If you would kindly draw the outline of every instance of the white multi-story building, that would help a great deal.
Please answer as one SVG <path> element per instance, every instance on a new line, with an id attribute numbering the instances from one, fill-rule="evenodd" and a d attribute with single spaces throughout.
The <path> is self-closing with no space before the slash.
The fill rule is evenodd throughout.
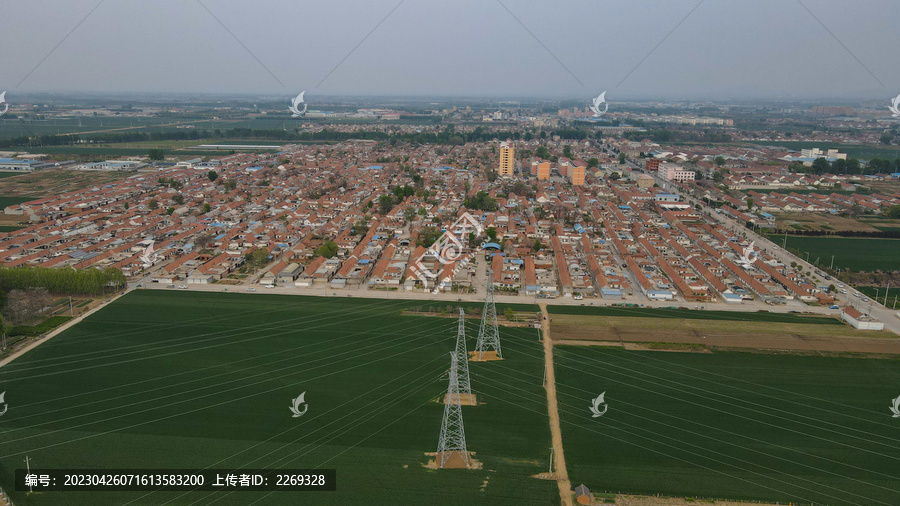
<path id="1" fill-rule="evenodd" d="M 680 166 L 672 164 L 662 164 L 659 169 L 659 173 L 662 178 L 668 181 L 676 182 L 691 181 L 695 180 L 695 172 L 692 170 L 687 170 Z"/>

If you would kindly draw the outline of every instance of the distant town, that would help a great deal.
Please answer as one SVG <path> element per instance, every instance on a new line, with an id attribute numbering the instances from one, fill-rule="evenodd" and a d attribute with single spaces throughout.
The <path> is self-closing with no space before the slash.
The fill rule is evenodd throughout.
<path id="1" fill-rule="evenodd" d="M 324 143 L 201 143 L 196 149 L 228 149 L 232 154 L 192 157 L 178 153 L 119 157 L 101 161 L 65 160 L 63 155 L 8 151 L 0 162 L 0 170 L 31 173 L 59 171 L 113 172 L 121 176 L 104 184 L 50 195 L 7 206 L 3 215 L 24 225 L 1 235 L 0 260 L 6 266 L 114 268 L 136 282 L 171 287 L 214 285 L 252 290 L 260 287 L 460 294 L 479 292 L 481 277 L 488 275 L 498 293 L 511 296 L 624 303 L 667 301 L 675 305 L 761 303 L 769 306 L 795 302 L 860 310 L 862 294 L 854 299 L 829 258 L 790 258 L 784 250 L 788 234 L 813 232 L 797 216 L 821 216 L 822 233 L 852 224 L 847 231 L 879 231 L 858 218 L 897 219 L 900 206 L 899 160 L 860 160 L 828 145 L 870 142 L 891 134 L 806 134 L 804 141 L 822 146 L 793 150 L 767 143 L 798 137 L 787 133 L 736 130 L 731 119 L 684 115 L 614 114 L 604 123 L 591 122 L 588 109 L 559 109 L 555 115 L 532 116 L 508 107 L 491 113 L 453 107 L 435 112 L 456 125 L 393 125 L 403 114 L 389 109 L 360 109 L 346 117 L 375 119 L 374 124 L 306 123 L 303 133 L 344 133 L 348 139 Z M 477 221 L 484 236 L 461 237 L 461 254 L 447 262 L 430 246 L 466 212 Z M 685 135 L 711 125 L 734 141 L 753 139 L 755 144 L 690 144 L 654 139 Z M 802 116 L 803 122 L 827 113 L 856 114 L 855 110 L 814 107 Z M 650 122 L 677 124 L 681 130 L 659 132 Z M 815 121 L 871 122 L 862 116 Z M 773 244 L 759 234 L 786 234 Z M 417 276 L 412 264 L 434 274 L 430 277 Z"/>

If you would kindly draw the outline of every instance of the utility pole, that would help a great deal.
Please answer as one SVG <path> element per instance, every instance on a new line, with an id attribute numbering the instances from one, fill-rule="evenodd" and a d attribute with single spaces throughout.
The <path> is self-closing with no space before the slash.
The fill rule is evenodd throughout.
<path id="1" fill-rule="evenodd" d="M 26 464 L 27 474 L 30 474 L 30 459 L 26 454 L 24 461 Z M 33 485 L 29 485 L 29 492 L 33 494 Z"/>
<path id="2" fill-rule="evenodd" d="M 488 266 L 487 273 L 485 303 L 480 327 L 476 345 L 476 351 L 478 354 L 478 361 L 482 360 L 485 352 L 490 348 L 495 350 L 498 358 L 502 358 L 498 325 L 495 305 L 494 300 L 494 289 L 492 281 L 492 270 Z"/>
<path id="3" fill-rule="evenodd" d="M 70 316 L 74 316 L 74 310 L 73 308 L 71 296 L 69 296 Z"/>
<path id="4" fill-rule="evenodd" d="M 834 255 L 832 255 L 831 260 L 831 264 L 829 270 L 833 270 L 833 265 Z"/>
<path id="5" fill-rule="evenodd" d="M 888 297 L 888 293 L 890 286 L 890 281 L 888 281 L 885 293 L 884 300 L 884 305 L 886 308 L 887 304 Z"/>

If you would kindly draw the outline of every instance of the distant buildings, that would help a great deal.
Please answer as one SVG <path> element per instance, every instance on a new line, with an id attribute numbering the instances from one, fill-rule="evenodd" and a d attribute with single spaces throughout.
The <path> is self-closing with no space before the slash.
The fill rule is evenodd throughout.
<path id="1" fill-rule="evenodd" d="M 825 152 L 819 148 L 801 149 L 801 158 L 811 158 L 815 159 L 820 158 L 825 158 L 830 161 L 833 161 L 838 159 L 845 160 L 847 159 L 847 153 L 839 153 L 837 149 L 829 149 Z"/>
<path id="2" fill-rule="evenodd" d="M 515 150 L 513 146 L 511 146 L 509 142 L 502 142 L 500 146 L 500 161 L 498 170 L 499 176 L 512 176 L 515 168 Z"/>
<path id="3" fill-rule="evenodd" d="M 35 160 L 26 160 L 7 158 L 0 158 L 0 171 L 31 172 L 37 168 L 48 165 L 46 163 L 34 161 Z"/>

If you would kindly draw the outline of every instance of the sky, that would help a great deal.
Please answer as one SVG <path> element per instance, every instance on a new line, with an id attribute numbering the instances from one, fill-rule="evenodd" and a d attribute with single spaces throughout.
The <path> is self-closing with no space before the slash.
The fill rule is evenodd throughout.
<path id="1" fill-rule="evenodd" d="M 898 0 L 608 0 L 335 0 L 312 2 L 281 0 L 13 0 L 2 3 L 3 28 L 0 32 L 0 91 L 7 90 L 9 99 L 17 93 L 41 92 L 230 93 L 293 96 L 305 89 L 307 102 L 317 95 L 545 97 L 551 99 L 595 96 L 607 90 L 606 99 L 722 99 L 765 98 L 888 99 L 900 93 L 900 68 L 896 55 L 900 40 Z"/>

